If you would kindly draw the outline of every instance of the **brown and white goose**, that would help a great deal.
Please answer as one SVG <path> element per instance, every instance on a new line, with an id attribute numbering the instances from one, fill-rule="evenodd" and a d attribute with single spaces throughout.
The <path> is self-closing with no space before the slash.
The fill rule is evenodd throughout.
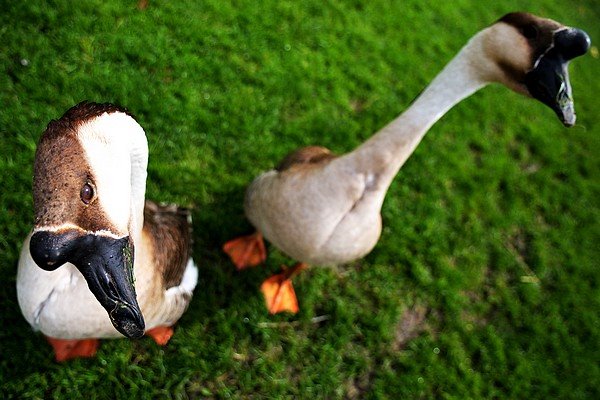
<path id="1" fill-rule="evenodd" d="M 586 33 L 551 20 L 524 13 L 511 13 L 476 34 L 403 113 L 352 152 L 337 157 L 323 147 L 306 147 L 290 154 L 276 168 L 257 177 L 247 189 L 244 206 L 247 217 L 257 230 L 255 234 L 227 242 L 223 247 L 239 269 L 261 263 L 266 257 L 262 237 L 299 262 L 295 267 L 266 280 L 261 287 L 270 312 L 298 311 L 290 277 L 307 264 L 341 264 L 366 256 L 377 243 L 382 227 L 380 212 L 385 195 L 394 177 L 432 125 L 457 103 L 489 83 L 496 82 L 526 96 L 535 98 L 552 108 L 566 127 L 575 124 L 575 116 L 567 68 L 570 60 L 585 53 L 591 44 Z"/>
<path id="2" fill-rule="evenodd" d="M 17 279 L 18 300 L 23 314 L 32 327 L 47 336 L 59 361 L 80 356 L 91 356 L 95 354 L 100 338 L 128 337 L 137 338 L 147 333 L 159 344 L 166 344 L 173 332 L 171 327 L 182 315 L 190 301 L 198 273 L 191 257 L 191 219 L 188 211 L 174 206 L 161 206 L 145 201 L 146 170 L 148 158 L 148 148 L 145 132 L 130 114 L 115 105 L 83 102 L 67 111 L 61 118 L 50 122 L 39 142 L 35 157 L 33 188 L 35 219 L 34 229 L 26 239 L 20 255 Z"/>

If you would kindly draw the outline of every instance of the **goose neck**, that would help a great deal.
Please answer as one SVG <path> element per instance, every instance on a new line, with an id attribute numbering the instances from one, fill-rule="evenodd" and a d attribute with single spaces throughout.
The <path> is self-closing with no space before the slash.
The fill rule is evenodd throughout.
<path id="1" fill-rule="evenodd" d="M 486 71 L 489 67 L 482 48 L 480 35 L 475 35 L 462 49 L 444 68 L 412 103 L 407 110 L 383 128 L 351 154 L 358 157 L 360 163 L 372 164 L 373 159 L 384 160 L 384 171 L 375 171 L 376 173 L 389 176 L 391 180 L 411 154 L 432 125 L 436 122 L 449 110 L 460 101 L 469 96 L 487 84 Z"/>

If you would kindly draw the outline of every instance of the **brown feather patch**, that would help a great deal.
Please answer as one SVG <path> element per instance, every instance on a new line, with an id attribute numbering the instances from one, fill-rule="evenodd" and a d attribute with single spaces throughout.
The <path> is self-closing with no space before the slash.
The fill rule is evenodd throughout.
<path id="1" fill-rule="evenodd" d="M 82 187 L 87 183 L 94 183 L 94 177 L 90 167 L 87 163 L 83 149 L 76 136 L 77 130 L 82 123 L 105 113 L 122 112 L 127 113 L 124 109 L 108 103 L 101 104 L 88 102 L 82 102 L 67 111 L 60 119 L 51 121 L 40 139 L 36 152 L 34 166 L 33 193 L 34 202 L 35 222 L 35 227 L 54 226 L 69 223 L 88 231 L 113 230 L 112 225 L 98 203 L 94 201 L 87 204 L 81 201 L 80 195 Z"/>
<path id="2" fill-rule="evenodd" d="M 326 148 L 318 146 L 309 146 L 297 150 L 287 155 L 279 164 L 275 169 L 280 172 L 284 171 L 296 165 L 303 164 L 315 164 L 329 161 L 337 157 L 337 156 L 333 154 Z"/>
<path id="3" fill-rule="evenodd" d="M 528 42 L 532 51 L 532 59 L 531 61 L 532 69 L 536 62 L 553 44 L 553 37 L 556 30 L 562 27 L 562 25 L 552 20 L 538 17 L 529 13 L 521 12 L 514 12 L 505 15 L 497 21 L 505 23 L 512 26 L 518 30 Z M 517 81 L 522 82 L 526 73 L 522 71 L 517 71 L 505 64 L 501 64 L 501 66 L 506 73 Z"/>
<path id="4" fill-rule="evenodd" d="M 192 251 L 192 226 L 190 222 L 190 210 L 173 205 L 160 205 L 147 200 L 145 204 L 144 215 L 144 231 L 153 243 L 154 253 L 154 264 L 161 275 L 166 289 L 177 286 L 181 283 L 186 267 Z"/>
<path id="5" fill-rule="evenodd" d="M 117 112 L 125 113 L 135 119 L 131 113 L 125 108 L 109 103 L 98 103 L 86 101 L 82 101 L 65 112 L 63 116 L 57 120 L 50 121 L 41 139 L 42 140 L 52 139 L 57 136 L 68 134 L 74 134 L 79 126 L 89 120 L 107 113 L 109 114 Z"/>

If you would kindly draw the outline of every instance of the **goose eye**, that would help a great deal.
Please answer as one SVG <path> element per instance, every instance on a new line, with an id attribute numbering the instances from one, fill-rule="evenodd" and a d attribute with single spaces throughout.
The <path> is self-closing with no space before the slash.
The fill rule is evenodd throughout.
<path id="1" fill-rule="evenodd" d="M 90 183 L 86 183 L 82 188 L 80 194 L 81 199 L 86 205 L 90 203 L 93 199 L 95 194 L 94 189 Z"/>
<path id="2" fill-rule="evenodd" d="M 538 34 L 538 30 L 536 26 L 532 25 L 526 25 L 522 30 L 523 35 L 528 39 L 533 39 L 537 38 Z"/>

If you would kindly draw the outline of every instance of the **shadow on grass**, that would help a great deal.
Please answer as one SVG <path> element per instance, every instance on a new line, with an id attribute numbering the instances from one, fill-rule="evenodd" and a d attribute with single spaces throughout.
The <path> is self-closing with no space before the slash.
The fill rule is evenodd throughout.
<path id="1" fill-rule="evenodd" d="M 262 301 L 258 288 L 260 284 L 269 274 L 267 268 L 261 267 L 247 269 L 241 272 L 236 270 L 229 258 L 222 250 L 223 243 L 232 238 L 252 232 L 254 229 L 244 216 L 243 205 L 244 190 L 235 189 L 215 194 L 212 203 L 196 207 L 193 211 L 194 231 L 194 259 L 199 269 L 198 285 L 195 291 L 193 299 L 188 310 L 182 319 L 182 324 L 189 318 L 187 314 L 197 317 L 204 315 L 210 315 L 217 310 L 226 310 L 230 308 L 238 308 L 240 304 L 247 303 L 249 299 L 258 299 Z"/>

